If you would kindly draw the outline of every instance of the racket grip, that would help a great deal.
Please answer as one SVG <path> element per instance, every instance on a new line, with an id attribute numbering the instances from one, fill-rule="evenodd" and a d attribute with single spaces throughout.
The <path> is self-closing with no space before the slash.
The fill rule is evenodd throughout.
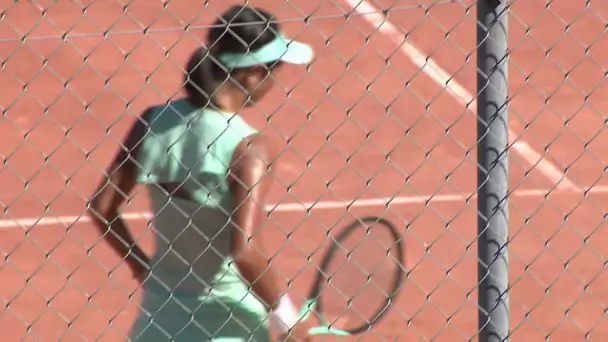
<path id="1" fill-rule="evenodd" d="M 299 317 L 298 313 L 296 309 L 289 296 L 285 294 L 281 298 L 276 308 L 272 310 L 269 316 L 270 329 L 279 333 L 285 333 L 289 331 L 294 325 L 298 323 Z"/>
<path id="2" fill-rule="evenodd" d="M 309 329 L 308 334 L 312 336 L 317 335 L 324 335 L 343 336 L 348 336 L 352 335 L 352 334 L 346 331 L 333 328 L 326 326 L 320 326 Z M 275 340 L 275 342 L 285 342 L 280 338 Z"/>
<path id="3" fill-rule="evenodd" d="M 332 328 L 328 326 L 317 326 L 319 327 L 314 327 L 308 330 L 309 335 L 325 335 L 344 336 L 349 336 L 351 335 L 348 331 Z"/>

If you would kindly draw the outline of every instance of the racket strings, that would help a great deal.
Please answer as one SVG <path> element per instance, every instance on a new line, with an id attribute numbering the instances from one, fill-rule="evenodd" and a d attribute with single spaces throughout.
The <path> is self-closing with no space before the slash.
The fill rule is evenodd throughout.
<path id="1" fill-rule="evenodd" d="M 402 262 L 403 254 L 402 240 L 395 228 L 384 220 L 358 220 L 343 231 L 336 234 L 328 233 L 331 245 L 319 269 L 320 280 L 318 298 L 322 315 L 325 320 L 325 324 L 352 332 L 358 332 L 365 331 L 387 313 L 397 292 L 402 288 L 401 284 L 405 274 Z"/>

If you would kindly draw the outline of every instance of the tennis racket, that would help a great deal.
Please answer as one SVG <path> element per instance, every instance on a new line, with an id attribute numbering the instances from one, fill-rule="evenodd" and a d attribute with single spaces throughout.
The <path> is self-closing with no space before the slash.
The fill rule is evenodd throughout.
<path id="1" fill-rule="evenodd" d="M 404 244 L 400 233 L 392 223 L 380 217 L 366 217 L 355 221 L 333 238 L 333 242 L 321 261 L 313 284 L 300 314 L 300 319 L 307 319 L 311 313 L 315 312 L 321 324 L 308 330 L 310 335 L 324 335 L 347 336 L 361 333 L 368 330 L 385 316 L 402 287 L 405 278 L 404 261 Z M 328 319 L 330 313 L 338 318 Z"/>

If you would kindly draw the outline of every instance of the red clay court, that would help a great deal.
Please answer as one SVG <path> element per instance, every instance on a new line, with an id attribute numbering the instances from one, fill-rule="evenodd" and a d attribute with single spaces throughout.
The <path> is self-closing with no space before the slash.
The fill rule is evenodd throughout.
<path id="1" fill-rule="evenodd" d="M 305 291 L 312 279 L 306 256 L 326 243 L 326 231 L 364 215 L 383 215 L 400 226 L 407 241 L 409 280 L 388 317 L 362 339 L 372 341 L 475 341 L 477 328 L 476 202 L 473 196 L 476 184 L 475 141 L 475 7 L 472 1 L 437 4 L 415 0 L 360 2 L 356 0 L 256 0 L 249 3 L 275 11 L 287 33 L 314 45 L 318 58 L 307 71 L 288 67 L 279 74 L 280 85 L 260 106 L 242 113 L 248 121 L 272 134 L 285 148 L 273 197 L 273 226 L 263 231 L 279 250 L 278 261 L 286 276 L 294 277 L 294 292 Z M 124 4 L 117 0 L 16 2 L 0 0 L 0 105 L 4 115 L 0 124 L 0 154 L 5 161 L 0 173 L 0 201 L 5 212 L 0 222 L 0 250 L 5 257 L 0 267 L 0 294 L 6 305 L 0 314 L 0 330 L 6 334 L 2 341 L 122 341 L 137 311 L 137 284 L 103 242 L 85 216 L 85 204 L 129 126 L 141 109 L 178 94 L 184 62 L 217 15 L 234 1 L 172 1 L 137 0 Z M 604 267 L 608 256 L 608 232 L 603 225 L 608 204 L 608 183 L 603 179 L 607 156 L 608 135 L 604 129 L 608 104 L 608 86 L 604 80 L 608 58 L 608 40 L 604 35 L 608 4 L 600 1 L 564 0 L 513 0 L 510 22 L 511 164 L 511 324 L 513 341 L 538 341 L 551 338 L 557 341 L 608 340 L 608 277 Z M 153 248 L 151 236 L 145 234 L 149 217 L 144 196 L 138 196 L 124 211 L 148 250 Z M 377 11 L 389 7 L 387 22 Z"/>

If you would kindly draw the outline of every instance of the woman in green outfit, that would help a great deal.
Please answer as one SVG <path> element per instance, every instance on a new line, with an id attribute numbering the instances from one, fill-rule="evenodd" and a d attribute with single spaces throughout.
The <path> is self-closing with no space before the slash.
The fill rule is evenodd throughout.
<path id="1" fill-rule="evenodd" d="M 227 10 L 210 31 L 208 37 L 209 49 L 198 48 L 188 61 L 185 88 L 188 97 L 149 108 L 133 126 L 90 204 L 92 217 L 115 251 L 123 257 L 135 275 L 142 280 L 143 296 L 140 313 L 130 333 L 131 341 L 153 342 L 246 341 L 269 341 L 272 329 L 285 340 L 302 341 L 308 338 L 306 322 L 298 322 L 298 315 L 289 297 L 282 293 L 286 284 L 276 278 L 268 259 L 254 232 L 265 223 L 264 205 L 272 180 L 268 170 L 277 153 L 271 141 L 251 128 L 237 113 L 244 107 L 261 99 L 272 87 L 272 75 L 280 64 L 308 64 L 314 56 L 309 45 L 287 39 L 269 13 L 252 7 L 240 6 Z M 119 208 L 137 183 L 147 184 L 155 216 L 156 251 L 150 260 L 137 246 L 119 213 Z"/>

